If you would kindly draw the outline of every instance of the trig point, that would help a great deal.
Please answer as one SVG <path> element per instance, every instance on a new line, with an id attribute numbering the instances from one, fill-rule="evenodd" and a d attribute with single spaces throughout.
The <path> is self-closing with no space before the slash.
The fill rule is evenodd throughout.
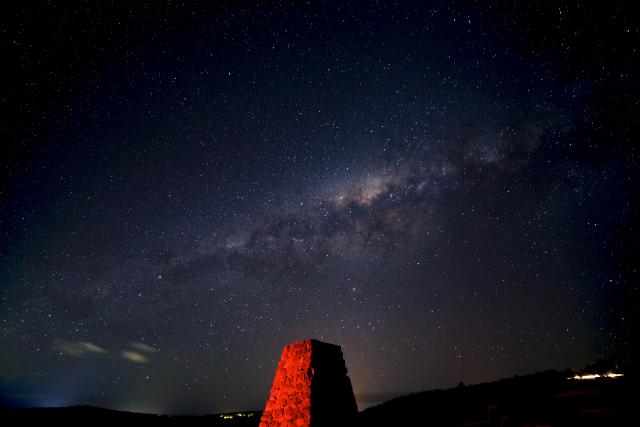
<path id="1" fill-rule="evenodd" d="M 260 422 L 260 427 L 317 427 L 351 425 L 357 414 L 357 407 L 340 346 L 326 343 L 311 339 L 307 339 L 284 347 L 267 403 Z"/>

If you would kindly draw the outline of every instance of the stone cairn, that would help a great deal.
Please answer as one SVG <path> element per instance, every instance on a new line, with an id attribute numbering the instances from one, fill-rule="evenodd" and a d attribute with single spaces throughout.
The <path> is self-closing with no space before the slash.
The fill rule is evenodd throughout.
<path id="1" fill-rule="evenodd" d="M 284 347 L 267 403 L 260 422 L 260 427 L 316 427 L 353 425 L 357 412 L 357 407 L 340 346 L 308 339 Z"/>

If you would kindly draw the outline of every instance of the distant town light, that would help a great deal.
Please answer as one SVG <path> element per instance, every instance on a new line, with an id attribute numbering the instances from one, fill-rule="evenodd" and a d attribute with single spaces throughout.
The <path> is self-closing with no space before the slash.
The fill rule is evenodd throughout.
<path id="1" fill-rule="evenodd" d="M 574 375 L 573 377 L 569 377 L 568 379 L 581 380 L 591 380 L 599 378 L 616 378 L 624 376 L 623 374 L 608 372 L 608 373 L 600 375 L 601 374 L 592 374 Z"/>
<path id="2" fill-rule="evenodd" d="M 605 374 L 605 376 L 611 378 L 615 378 L 624 376 L 623 374 L 615 373 L 610 372 L 610 373 Z"/>

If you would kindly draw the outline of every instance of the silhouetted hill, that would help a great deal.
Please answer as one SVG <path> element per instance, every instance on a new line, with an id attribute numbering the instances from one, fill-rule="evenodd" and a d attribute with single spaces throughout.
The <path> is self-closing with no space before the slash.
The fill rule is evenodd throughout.
<path id="1" fill-rule="evenodd" d="M 361 426 L 401 426 L 418 425 L 441 426 L 630 426 L 630 413 L 632 392 L 629 378 L 600 378 L 592 380 L 581 380 L 567 379 L 567 374 L 554 371 L 540 373 L 471 386 L 460 386 L 451 389 L 420 392 L 394 399 L 361 412 L 359 421 Z"/>
<path id="2" fill-rule="evenodd" d="M 137 426 L 144 425 L 176 425 L 201 426 L 251 427 L 259 425 L 260 412 L 243 412 L 223 414 L 196 416 L 175 416 L 148 414 L 120 411 L 88 406 L 74 406 L 58 408 L 24 408 L 5 411 L 0 418 L 0 425 L 23 425 L 34 423 L 39 426 L 43 422 L 52 425 L 74 425 L 82 423 L 99 424 L 112 424 L 117 422 L 127 424 L 132 423 Z M 8 420 L 7 424 L 3 422 Z"/>

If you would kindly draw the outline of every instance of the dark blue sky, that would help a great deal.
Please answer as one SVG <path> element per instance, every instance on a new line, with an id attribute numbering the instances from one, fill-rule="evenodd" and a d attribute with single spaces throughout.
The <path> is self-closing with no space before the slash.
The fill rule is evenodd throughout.
<path id="1" fill-rule="evenodd" d="M 551 6 L 450 2 L 264 2 L 93 4 L 23 6 L 3 12 L 2 50 L 8 73 L 2 88 L 0 214 L 0 392 L 6 405 L 51 406 L 86 404 L 146 412 L 208 413 L 263 408 L 282 346 L 311 337 L 341 345 L 360 408 L 401 393 L 484 381 L 546 369 L 579 368 L 606 357 L 629 362 L 637 310 L 638 196 L 638 20 L 624 7 Z"/>

